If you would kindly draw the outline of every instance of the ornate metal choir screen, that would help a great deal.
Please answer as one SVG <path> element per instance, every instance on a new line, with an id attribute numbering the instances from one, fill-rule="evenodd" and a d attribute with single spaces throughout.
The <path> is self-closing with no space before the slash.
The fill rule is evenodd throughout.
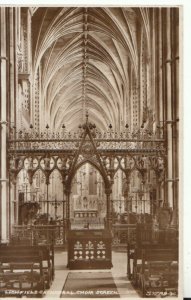
<path id="1" fill-rule="evenodd" d="M 21 170 L 25 170 L 29 179 L 29 183 L 32 185 L 35 175 L 39 170 L 44 174 L 47 189 L 50 182 L 50 177 L 54 170 L 58 171 L 61 177 L 63 185 L 63 197 L 62 201 L 67 201 L 63 205 L 63 209 L 66 219 L 70 218 L 68 206 L 71 189 L 71 182 L 78 168 L 87 162 L 94 166 L 99 171 L 103 178 L 105 190 L 107 197 L 107 219 L 111 218 L 111 212 L 110 197 L 114 176 L 119 168 L 124 172 L 126 180 L 126 190 L 125 194 L 128 202 L 128 194 L 130 179 L 132 172 L 137 170 L 141 176 L 142 188 L 142 192 L 147 189 L 153 190 L 153 186 L 148 180 L 148 173 L 151 169 L 155 173 L 156 179 L 156 186 L 163 184 L 165 179 L 165 161 L 166 147 L 165 143 L 164 132 L 160 127 L 153 131 L 142 128 L 136 131 L 130 132 L 127 125 L 124 132 L 119 133 L 112 131 L 112 127 L 108 132 L 103 133 L 98 131 L 95 125 L 89 122 L 87 117 L 86 123 L 79 126 L 79 131 L 75 133 L 66 132 L 64 125 L 60 132 L 51 132 L 47 126 L 45 132 L 36 132 L 31 125 L 29 131 L 17 131 L 13 128 L 10 133 L 9 144 L 9 154 L 10 162 L 9 171 L 12 182 L 15 183 L 17 176 Z M 157 195 L 158 206 L 160 200 L 165 201 L 164 195 Z"/>

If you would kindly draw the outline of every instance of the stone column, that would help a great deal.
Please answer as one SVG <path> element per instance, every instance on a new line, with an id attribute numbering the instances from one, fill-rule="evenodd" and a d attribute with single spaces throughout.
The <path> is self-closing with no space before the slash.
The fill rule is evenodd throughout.
<path id="1" fill-rule="evenodd" d="M 7 8 L 1 7 L 0 11 L 1 17 L 1 30 L 0 28 L 1 35 L 0 64 L 1 80 L 1 104 L 0 133 L 1 137 L 0 141 L 1 145 L 0 149 L 1 153 L 1 163 L 0 168 L 1 166 L 0 187 L 0 195 L 1 205 L 0 209 L 1 221 L 1 242 L 8 242 L 8 213 L 9 209 L 8 205 L 7 182 L 8 181 L 7 176 L 7 151 L 6 147 L 7 139 L 7 66 L 6 39 L 7 41 L 6 33 L 7 35 L 6 28 L 6 12 Z"/>
<path id="2" fill-rule="evenodd" d="M 173 11 L 173 19 L 174 33 L 173 38 L 174 36 L 174 44 L 173 42 L 174 48 L 174 80 L 175 98 L 174 109 L 175 113 L 176 123 L 175 122 L 177 134 L 176 136 L 177 150 L 178 151 L 178 133 L 179 126 L 178 122 L 179 118 L 179 8 L 174 8 Z M 177 164 L 178 162 L 178 155 L 176 156 L 177 160 Z"/>
<path id="3" fill-rule="evenodd" d="M 163 112 L 163 100 L 162 102 L 163 97 L 162 80 L 162 42 L 162 8 L 158 8 L 158 48 L 157 46 L 158 50 L 158 76 L 157 80 L 158 88 L 158 106 L 159 104 L 158 111 L 158 117 L 160 122 L 159 126 L 162 126 L 163 124 L 164 119 Z"/>
<path id="4" fill-rule="evenodd" d="M 173 49 L 172 58 L 172 86 L 173 92 L 172 103 L 172 107 L 173 129 L 172 127 L 173 133 L 173 151 L 172 155 L 173 163 L 173 208 L 174 212 L 173 219 L 173 225 L 177 224 L 178 207 L 179 193 L 179 161 L 178 163 L 179 155 L 179 118 L 179 8 L 171 8 L 171 25 L 173 30 L 172 33 L 172 51 Z"/>
<path id="5" fill-rule="evenodd" d="M 173 169 L 172 158 L 172 136 L 173 138 L 172 131 L 172 93 L 171 70 L 171 62 L 172 64 L 171 57 L 171 25 L 170 12 L 171 14 L 170 8 L 166 8 L 162 11 L 165 17 L 163 20 L 163 41 L 164 49 L 163 47 L 164 62 L 163 60 L 164 66 L 164 82 L 163 80 L 164 88 L 164 109 L 165 126 L 166 126 L 165 130 L 165 134 L 167 146 L 167 160 L 166 181 L 166 185 L 165 189 L 166 191 L 165 195 L 164 204 L 166 206 L 173 207 L 173 185 L 172 181 L 173 177 L 172 167 Z"/>
<path id="6" fill-rule="evenodd" d="M 175 206 L 178 211 L 179 197 L 179 123 L 177 122 L 179 119 L 179 10 L 177 7 L 175 10 L 175 29 L 176 27 L 175 34 L 175 100 L 176 98 L 175 104 L 176 108 L 175 117 L 176 121 L 174 129 L 175 131 L 175 140 L 176 144 L 175 149 L 175 180 L 176 178 L 175 185 L 175 190 L 174 192 L 176 200 L 176 203 L 174 203 Z"/>
<path id="7" fill-rule="evenodd" d="M 151 42 L 150 40 L 151 46 L 150 52 L 151 54 L 151 59 L 150 57 L 151 63 L 151 71 L 152 77 L 151 75 L 150 80 L 147 84 L 150 89 L 151 99 L 150 98 L 151 107 L 155 113 L 155 120 L 158 121 L 158 112 L 157 108 L 158 104 L 157 89 L 157 75 L 158 77 L 157 70 L 157 59 L 156 61 L 158 45 L 157 42 L 157 29 L 158 25 L 157 23 L 156 16 L 157 12 L 155 8 L 151 8 L 150 11 L 151 26 L 150 29 L 150 36 Z M 157 44 L 157 48 L 156 46 Z"/>
<path id="8" fill-rule="evenodd" d="M 16 67 L 15 53 L 16 49 L 16 38 L 17 22 L 15 18 L 16 10 L 15 8 L 11 7 L 9 9 L 9 45 L 10 43 L 9 60 L 10 62 L 8 66 L 9 70 L 9 94 L 8 115 L 10 123 L 9 130 L 9 135 L 12 129 L 15 136 L 15 130 L 14 126 L 16 125 L 16 101 L 17 93 L 16 88 L 17 84 Z M 11 226 L 15 223 L 17 222 L 17 217 L 15 212 L 18 210 L 17 206 L 18 204 L 16 198 L 17 193 L 16 192 L 16 182 L 12 183 L 11 184 L 10 177 L 9 175 L 9 203 L 10 207 L 9 211 L 10 211 L 9 223 L 10 235 L 11 233 Z"/>

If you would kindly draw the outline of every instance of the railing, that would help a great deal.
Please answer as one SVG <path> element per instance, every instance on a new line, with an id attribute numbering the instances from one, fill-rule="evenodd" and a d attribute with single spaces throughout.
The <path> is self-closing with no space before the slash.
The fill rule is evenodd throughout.
<path id="1" fill-rule="evenodd" d="M 112 233 L 113 237 L 112 238 L 112 242 L 113 246 L 127 245 L 127 241 L 129 243 L 134 243 L 136 240 L 136 224 L 113 224 L 112 229 Z"/>
<path id="2" fill-rule="evenodd" d="M 145 227 L 144 224 L 112 224 L 112 246 L 124 246 L 128 244 L 130 245 L 150 243 L 159 243 L 163 244 L 170 243 L 175 243 L 178 239 L 178 230 L 174 229 L 161 229 L 153 230 L 151 225 Z M 66 244 L 66 231 L 65 226 L 61 225 L 29 225 L 31 226 L 23 225 L 14 225 L 12 229 L 12 233 L 11 242 L 16 243 L 33 245 L 38 244 L 54 244 L 55 246 L 62 245 Z M 99 222 L 99 223 L 94 222 L 84 223 L 84 220 L 75 220 L 75 222 L 71 224 L 70 228 L 73 230 L 89 229 L 90 230 L 104 229 L 104 223 Z"/>
<path id="3" fill-rule="evenodd" d="M 151 225 L 144 226 L 144 224 L 138 224 L 136 231 L 136 244 L 139 246 L 146 244 L 162 244 L 160 245 L 169 244 L 174 244 L 178 243 L 178 230 L 174 228 L 158 229 L 153 229 Z"/>
<path id="4" fill-rule="evenodd" d="M 178 230 L 173 228 L 162 229 L 158 229 L 154 230 L 152 227 L 152 224 L 147 225 L 149 224 L 139 223 L 141 224 L 113 224 L 112 227 L 112 242 L 113 246 L 120 246 L 127 245 L 127 243 L 132 246 L 136 244 L 139 245 L 144 244 L 148 244 L 152 243 L 155 244 L 159 244 L 176 243 L 178 239 Z"/>
<path id="5" fill-rule="evenodd" d="M 22 244 L 36 245 L 39 244 L 53 244 L 56 246 L 65 244 L 65 227 L 62 225 L 28 225 L 30 226 L 24 225 L 14 225 L 12 229 L 12 231 L 11 242 L 17 244 L 17 243 Z"/>

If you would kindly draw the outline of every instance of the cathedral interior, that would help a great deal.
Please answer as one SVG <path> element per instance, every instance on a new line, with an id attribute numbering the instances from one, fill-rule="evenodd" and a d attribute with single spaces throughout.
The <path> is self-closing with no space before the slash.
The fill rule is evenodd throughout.
<path id="1" fill-rule="evenodd" d="M 0 16 L 0 173 L 0 296 L 14 295 L 19 297 L 30 294 L 46 298 L 53 295 L 54 290 L 61 293 L 55 295 L 62 298 L 78 296 L 87 298 L 87 291 L 92 296 L 125 298 L 155 296 L 178 297 L 179 260 L 178 256 L 179 236 L 179 29 L 179 7 L 53 7 L 0 7 Z M 92 285 L 87 281 L 86 274 L 92 278 Z M 105 285 L 101 290 L 99 277 Z M 82 279 L 82 285 L 77 285 L 78 279 Z"/>

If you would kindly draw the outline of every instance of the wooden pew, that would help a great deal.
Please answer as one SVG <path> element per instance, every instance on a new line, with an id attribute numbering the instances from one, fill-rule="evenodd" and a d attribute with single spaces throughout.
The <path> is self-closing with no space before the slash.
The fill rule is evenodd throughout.
<path id="1" fill-rule="evenodd" d="M 41 247 L 41 248 L 43 252 L 43 260 L 49 260 L 50 257 L 50 263 L 52 267 L 52 279 L 54 279 L 54 245 L 53 243 L 49 244 L 45 243 L 47 244 L 42 243 L 42 245 L 40 242 L 36 243 L 36 241 L 34 244 L 34 240 L 32 240 L 31 236 L 30 239 L 28 238 L 23 239 L 23 236 L 21 239 L 17 237 L 12 236 L 10 243 L 10 245 L 16 246 L 18 247 L 22 246 L 23 248 L 23 249 L 27 249 L 27 245 L 29 247 Z M 49 253 L 47 253 L 47 248 L 49 249 Z M 26 250 L 22 250 L 24 251 Z"/>
<path id="2" fill-rule="evenodd" d="M 27 293 L 33 293 L 37 296 L 42 296 L 45 289 L 45 280 L 42 263 L 42 258 L 40 254 L 36 255 L 28 253 L 24 255 L 22 252 L 12 253 L 3 249 L 2 252 L 0 246 L 0 296 L 4 296 L 7 297 L 12 296 L 19 297 L 23 295 L 27 295 Z"/>
<path id="3" fill-rule="evenodd" d="M 54 250 L 53 246 L 44 245 L 38 246 L 16 245 L 16 246 L 9 245 L 11 246 L 1 246 L 0 249 L 0 256 L 3 255 L 15 256 L 18 252 L 19 254 L 24 256 L 28 255 L 32 256 L 32 255 L 36 256 L 40 255 L 42 262 L 42 266 L 43 274 L 45 278 L 46 288 L 49 288 L 51 284 L 54 277 Z M 35 265 L 34 268 L 35 270 Z"/>
<path id="4" fill-rule="evenodd" d="M 131 264 L 132 260 L 134 265 L 136 259 L 141 259 L 141 251 L 136 253 L 137 258 L 134 259 L 135 253 L 135 248 L 137 252 L 138 250 L 136 249 L 141 249 L 147 246 L 151 247 L 155 247 L 165 248 L 174 247 L 178 247 L 178 230 L 176 229 L 171 229 L 169 228 L 164 230 L 160 230 L 154 231 L 151 226 L 151 224 L 139 223 L 141 224 L 137 224 L 135 229 L 131 232 L 132 233 L 127 235 L 127 274 L 129 279 L 133 279 L 133 280 L 136 285 L 136 281 L 135 278 L 131 278 L 133 277 L 133 272 L 131 266 Z"/>
<path id="5" fill-rule="evenodd" d="M 50 269 L 51 278 L 51 282 L 54 279 L 55 273 L 54 255 L 54 245 L 52 244 L 50 245 L 44 245 L 32 246 L 34 247 L 38 247 L 39 250 L 42 251 L 42 255 L 43 261 L 47 261 L 48 267 L 49 271 Z M 43 267 L 44 269 L 44 266 Z"/>
<path id="6" fill-rule="evenodd" d="M 168 245 L 161 247 L 155 244 L 156 245 L 145 245 L 144 247 L 136 249 L 135 254 L 133 269 L 133 282 L 142 292 L 143 297 L 148 296 L 155 296 L 159 292 L 172 292 L 177 294 L 178 286 L 178 269 L 178 248 Z M 137 264 L 139 259 L 141 260 L 141 264 Z"/>

